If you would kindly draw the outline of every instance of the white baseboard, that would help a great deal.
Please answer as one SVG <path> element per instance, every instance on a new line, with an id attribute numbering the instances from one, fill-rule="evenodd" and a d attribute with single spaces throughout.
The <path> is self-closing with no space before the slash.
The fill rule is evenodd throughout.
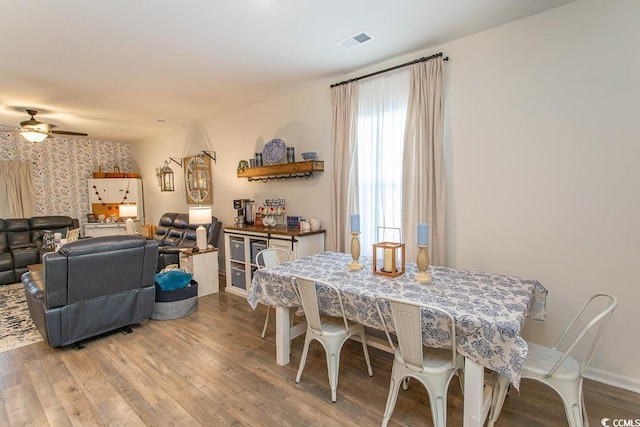
<path id="1" fill-rule="evenodd" d="M 588 368 L 582 375 L 586 378 L 620 388 L 640 394 L 640 379 L 628 377 L 595 368 Z"/>

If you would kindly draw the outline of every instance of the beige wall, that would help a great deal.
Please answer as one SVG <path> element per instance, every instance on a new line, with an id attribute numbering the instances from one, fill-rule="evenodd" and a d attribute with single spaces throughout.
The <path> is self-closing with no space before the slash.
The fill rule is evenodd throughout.
<path id="1" fill-rule="evenodd" d="M 635 164 L 640 157 L 637 101 L 640 97 L 640 57 L 635 43 L 640 37 L 635 17 L 640 16 L 640 2 L 616 0 L 610 2 L 585 0 L 428 50 L 377 65 L 374 69 L 442 50 L 452 58 L 446 66 L 447 95 L 445 139 L 448 181 L 449 264 L 456 267 L 537 278 L 549 290 L 547 322 L 526 321 L 524 338 L 549 345 L 587 296 L 598 291 L 612 292 L 621 302 L 588 375 L 640 392 L 640 346 L 628 333 L 637 324 L 638 284 L 634 262 L 640 254 L 640 199 L 635 187 L 640 181 L 640 170 Z M 328 82 L 322 82 L 307 89 L 208 120 L 204 124 L 218 154 L 218 164 L 214 166 L 216 191 L 214 211 L 228 225 L 233 218 L 232 199 L 239 198 L 287 197 L 291 212 L 319 218 L 326 225 L 329 217 L 330 171 L 330 106 Z M 280 137 L 299 151 L 317 150 L 328 171 L 308 181 L 285 181 L 273 183 L 250 183 L 235 177 L 236 164 L 274 137 Z M 133 144 L 132 152 L 148 180 L 165 156 L 181 154 L 181 131 Z M 186 210 L 183 193 L 164 194 L 145 182 L 145 202 L 151 222 L 170 209 Z"/>
<path id="2" fill-rule="evenodd" d="M 236 212 L 233 207 L 233 199 L 252 199 L 261 205 L 266 198 L 286 198 L 288 215 L 302 215 L 306 218 L 317 217 L 323 226 L 329 226 L 330 208 L 329 198 L 330 190 L 330 162 L 326 162 L 330 154 L 330 101 L 326 84 L 318 85 L 250 107 L 225 114 L 202 122 L 212 148 L 217 152 L 217 162 L 212 165 L 214 193 L 213 213 L 226 225 L 232 225 Z M 175 129 L 144 141 L 132 144 L 132 154 L 143 174 L 145 189 L 145 207 L 148 202 L 147 222 L 156 223 L 164 212 L 186 212 L 188 208 L 185 200 L 183 171 L 174 163 L 170 164 L 175 173 L 176 192 L 160 192 L 155 175 L 155 168 L 160 167 L 167 156 L 176 158 L 196 154 L 199 149 L 208 149 L 205 145 L 189 139 L 190 129 Z M 294 146 L 297 161 L 301 161 L 300 153 L 307 151 L 317 151 L 319 160 L 325 160 L 325 170 L 308 179 L 277 180 L 268 182 L 249 182 L 236 176 L 238 161 L 252 158 L 255 152 L 261 152 L 265 144 L 273 138 L 283 139 L 288 147 Z"/>
<path id="3" fill-rule="evenodd" d="M 547 322 L 527 322 L 525 337 L 548 345 L 590 294 L 603 291 L 615 294 L 621 302 L 592 366 L 605 372 L 590 372 L 609 382 L 619 382 L 640 392 L 640 345 L 628 335 L 631 325 L 636 325 L 640 292 L 635 270 L 640 252 L 640 201 L 637 186 L 640 181 L 640 169 L 635 164 L 640 157 L 640 140 L 636 117 L 640 95 L 640 54 L 638 50 L 640 1 L 582 1 L 454 42 L 443 48 L 453 58 L 448 67 L 448 126 L 449 174 L 450 262 L 458 267 L 512 274 L 539 279 L 549 291 Z"/>

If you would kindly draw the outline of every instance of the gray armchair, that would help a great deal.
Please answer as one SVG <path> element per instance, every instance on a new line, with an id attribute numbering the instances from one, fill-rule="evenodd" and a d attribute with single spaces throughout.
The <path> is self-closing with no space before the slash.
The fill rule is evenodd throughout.
<path id="1" fill-rule="evenodd" d="M 46 342 L 52 347 L 66 346 L 122 327 L 138 323 L 152 316 L 155 298 L 155 286 L 154 282 L 158 253 L 158 242 L 138 236 L 104 236 L 65 244 L 59 251 L 44 254 L 42 271 L 27 272 L 22 276 L 27 302 L 33 321 Z"/>

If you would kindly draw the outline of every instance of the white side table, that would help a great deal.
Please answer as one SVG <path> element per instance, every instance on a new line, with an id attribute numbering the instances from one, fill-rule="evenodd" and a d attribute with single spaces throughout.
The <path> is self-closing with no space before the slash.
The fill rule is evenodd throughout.
<path id="1" fill-rule="evenodd" d="M 219 292 L 219 278 L 218 249 L 208 249 L 193 253 L 188 249 L 180 252 L 179 262 L 181 267 L 193 275 L 193 279 L 198 283 L 198 297 L 200 297 Z"/>

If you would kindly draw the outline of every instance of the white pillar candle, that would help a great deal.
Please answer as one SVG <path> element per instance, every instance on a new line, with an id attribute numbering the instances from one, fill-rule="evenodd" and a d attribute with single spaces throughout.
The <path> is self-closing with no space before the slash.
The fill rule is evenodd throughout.
<path id="1" fill-rule="evenodd" d="M 392 250 L 390 249 L 384 249 L 384 271 L 387 272 L 392 272 Z"/>

